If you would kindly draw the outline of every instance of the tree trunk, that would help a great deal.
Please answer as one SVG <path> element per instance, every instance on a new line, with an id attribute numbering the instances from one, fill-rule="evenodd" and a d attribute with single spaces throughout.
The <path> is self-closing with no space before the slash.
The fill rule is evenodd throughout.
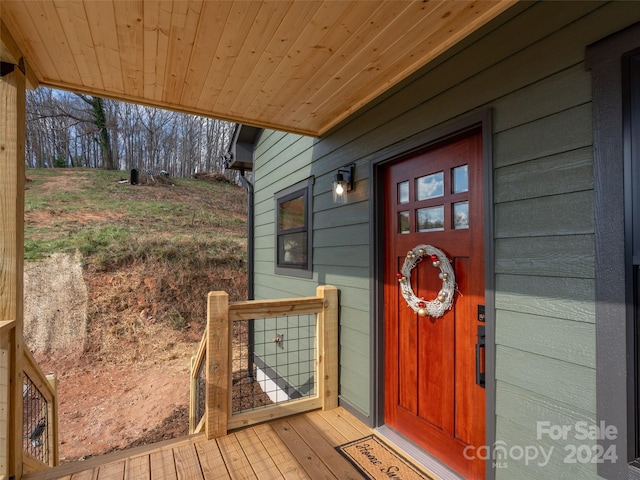
<path id="1" fill-rule="evenodd" d="M 94 122 L 98 130 L 98 142 L 101 149 L 102 165 L 104 169 L 111 170 L 117 169 L 114 163 L 109 131 L 107 128 L 106 114 L 105 112 L 103 99 L 99 97 L 92 97 L 90 103 L 93 109 Z"/>

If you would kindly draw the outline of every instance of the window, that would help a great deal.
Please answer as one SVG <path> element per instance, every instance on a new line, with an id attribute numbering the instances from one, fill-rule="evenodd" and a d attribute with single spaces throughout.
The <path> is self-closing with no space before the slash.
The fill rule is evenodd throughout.
<path id="1" fill-rule="evenodd" d="M 275 196 L 276 228 L 276 265 L 275 270 L 276 274 L 290 275 L 307 278 L 312 278 L 312 213 L 311 204 L 313 179 L 310 178 L 279 192 Z"/>

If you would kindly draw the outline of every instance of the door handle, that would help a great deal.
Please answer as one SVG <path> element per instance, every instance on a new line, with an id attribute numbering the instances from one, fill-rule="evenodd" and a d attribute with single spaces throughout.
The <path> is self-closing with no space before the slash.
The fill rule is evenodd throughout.
<path id="1" fill-rule="evenodd" d="M 485 326 L 483 325 L 478 326 L 477 342 L 475 346 L 476 362 L 476 384 L 485 389 L 485 380 L 484 361 L 483 363 L 484 356 L 483 354 L 485 350 Z"/>

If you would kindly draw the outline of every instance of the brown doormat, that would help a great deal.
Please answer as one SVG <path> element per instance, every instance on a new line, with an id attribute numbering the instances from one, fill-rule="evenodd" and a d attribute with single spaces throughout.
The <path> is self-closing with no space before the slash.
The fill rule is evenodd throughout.
<path id="1" fill-rule="evenodd" d="M 422 472 L 410 462 L 375 435 L 371 435 L 342 445 L 335 448 L 367 478 L 373 480 L 386 480 L 390 478 L 406 480 L 434 480 L 432 477 Z"/>

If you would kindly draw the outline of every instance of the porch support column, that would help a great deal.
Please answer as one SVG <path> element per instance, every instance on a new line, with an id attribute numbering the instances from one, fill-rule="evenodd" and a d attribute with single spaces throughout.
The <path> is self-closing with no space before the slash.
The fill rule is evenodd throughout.
<path id="1" fill-rule="evenodd" d="M 23 298 L 24 219 L 25 147 L 25 78 L 24 69 L 5 61 L 0 79 L 0 322 L 14 321 L 15 325 L 10 346 L 3 361 L 8 363 L 8 385 L 2 386 L 1 390 L 8 394 L 8 408 L 2 408 L 0 414 L 0 424 L 7 433 L 7 445 L 3 445 L 0 460 L 4 456 L 5 464 L 0 467 L 0 475 L 5 474 L 9 477 L 22 478 L 22 422 Z"/>

